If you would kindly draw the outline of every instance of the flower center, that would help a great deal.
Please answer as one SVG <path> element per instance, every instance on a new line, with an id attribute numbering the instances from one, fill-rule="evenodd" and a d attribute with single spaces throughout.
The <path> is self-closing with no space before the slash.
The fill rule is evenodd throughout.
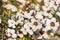
<path id="1" fill-rule="evenodd" d="M 47 10 L 47 13 L 50 13 L 51 10 Z"/>
<path id="2" fill-rule="evenodd" d="M 22 33 L 22 31 L 19 31 L 19 33 Z"/>
<path id="3" fill-rule="evenodd" d="M 54 24 L 56 23 L 52 22 L 49 24 L 53 27 L 56 25 Z"/>
<path id="4" fill-rule="evenodd" d="M 38 24 L 38 22 L 34 22 L 33 25 L 37 26 Z"/>
<path id="5" fill-rule="evenodd" d="M 34 11 L 31 15 L 31 16 L 35 16 Z"/>
<path id="6" fill-rule="evenodd" d="M 42 29 L 38 32 L 42 35 L 44 34 L 44 31 Z"/>
<path id="7" fill-rule="evenodd" d="M 56 2 L 54 2 L 54 5 L 57 6 Z"/>
<path id="8" fill-rule="evenodd" d="M 50 3 L 50 0 L 49 1 Z"/>

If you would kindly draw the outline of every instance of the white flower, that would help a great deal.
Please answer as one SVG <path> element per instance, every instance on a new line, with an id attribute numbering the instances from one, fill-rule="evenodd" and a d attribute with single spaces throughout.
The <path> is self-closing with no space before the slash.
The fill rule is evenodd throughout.
<path id="1" fill-rule="evenodd" d="M 23 4 L 24 6 L 25 4 L 25 0 L 15 0 Z"/>
<path id="2" fill-rule="evenodd" d="M 29 28 L 28 33 L 31 35 L 33 35 L 33 31 L 30 29 Z"/>
<path id="3" fill-rule="evenodd" d="M 56 15 L 60 17 L 60 12 L 57 12 Z"/>
<path id="4" fill-rule="evenodd" d="M 17 10 L 17 9 L 14 5 L 12 9 L 11 7 L 12 12 L 18 11 Z"/>
<path id="5" fill-rule="evenodd" d="M 20 19 L 21 17 L 23 20 L 23 16 L 22 13 L 18 12 L 17 11 L 16 18 Z"/>
<path id="6" fill-rule="evenodd" d="M 45 6 L 49 6 L 50 2 L 49 4 L 49 0 L 44 0 L 44 2 Z"/>
<path id="7" fill-rule="evenodd" d="M 51 1 L 49 6 L 50 8 L 53 7 L 56 11 L 58 6 L 58 5 L 56 1 L 52 1 L 52 3 Z"/>
<path id="8" fill-rule="evenodd" d="M 29 19 L 32 18 L 31 13 L 28 13 L 26 10 L 24 13 L 24 17 Z"/>
<path id="9" fill-rule="evenodd" d="M 25 35 L 22 34 L 16 34 L 21 38 Z"/>
<path id="10" fill-rule="evenodd" d="M 43 16 L 50 18 L 52 18 L 53 17 L 51 13 L 49 13 L 46 11 L 44 11 L 43 14 Z"/>
<path id="11" fill-rule="evenodd" d="M 42 24 L 37 20 L 36 21 L 33 17 L 33 19 L 31 19 L 31 23 L 28 25 L 31 27 L 33 31 L 37 31 L 35 30 L 40 29 L 42 28 Z"/>
<path id="12" fill-rule="evenodd" d="M 49 7 L 43 6 L 43 10 L 44 10 L 42 14 L 44 15 L 42 16 L 47 16 L 48 18 L 52 18 L 53 17 L 51 13 L 51 8 Z"/>
<path id="13" fill-rule="evenodd" d="M 23 15 L 21 12 L 17 12 L 16 14 L 16 18 L 21 19 L 19 18 L 24 16 Z"/>
<path id="14" fill-rule="evenodd" d="M 9 37 L 12 36 L 15 32 L 15 30 L 14 29 L 10 29 L 8 28 L 5 32 L 7 33 L 5 34 Z"/>
<path id="15" fill-rule="evenodd" d="M 23 27 L 19 30 L 22 31 L 23 34 L 26 35 L 27 35 L 27 32 L 25 28 Z"/>
<path id="16" fill-rule="evenodd" d="M 8 2 L 8 0 L 1 0 L 4 2 Z"/>
<path id="17" fill-rule="evenodd" d="M 38 4 L 36 5 L 35 6 L 35 10 L 37 11 L 41 10 L 39 8 L 39 4 Z"/>
<path id="18" fill-rule="evenodd" d="M 30 22 L 28 20 L 24 20 L 26 24 L 27 23 Z"/>
<path id="19" fill-rule="evenodd" d="M 28 22 L 24 24 L 25 31 L 31 35 L 33 35 L 33 33 L 32 28 L 31 30 L 29 24 L 31 23 Z"/>
<path id="20" fill-rule="evenodd" d="M 14 40 L 12 38 L 8 38 L 7 40 Z"/>
<path id="21" fill-rule="evenodd" d="M 25 35 L 21 32 L 23 31 L 18 30 L 20 31 L 17 31 L 17 36 L 19 36 L 21 38 Z"/>
<path id="22" fill-rule="evenodd" d="M 0 18 L 0 24 L 2 20 Z"/>
<path id="23" fill-rule="evenodd" d="M 42 39 L 44 37 L 46 39 L 50 38 L 49 37 L 47 33 L 43 33 L 45 34 L 39 36 L 37 39 Z"/>
<path id="24" fill-rule="evenodd" d="M 16 38 L 17 36 L 18 35 L 14 33 L 12 36 L 12 38 Z"/>
<path id="25" fill-rule="evenodd" d="M 15 40 L 17 39 L 9 38 L 6 40 Z"/>
<path id="26" fill-rule="evenodd" d="M 41 19 L 43 19 L 42 12 L 37 12 L 37 15 L 36 13 L 35 17 L 40 20 Z"/>
<path id="27" fill-rule="evenodd" d="M 18 20 L 16 21 L 16 25 L 20 24 L 18 23 L 23 24 L 22 20 L 24 20 L 23 15 L 19 12 L 17 12 L 16 17 Z"/>
<path id="28" fill-rule="evenodd" d="M 48 18 L 44 18 L 39 21 L 43 24 L 45 24 L 45 23 Z"/>
<path id="29" fill-rule="evenodd" d="M 47 33 L 44 33 L 42 36 L 47 39 L 48 38 L 49 38 Z"/>
<path id="30" fill-rule="evenodd" d="M 52 9 L 48 6 L 42 6 L 42 7 L 44 11 L 42 12 L 47 11 Z"/>
<path id="31" fill-rule="evenodd" d="M 40 36 L 36 39 L 42 39 L 42 36 Z"/>
<path id="32" fill-rule="evenodd" d="M 10 9 L 14 12 L 18 10 L 17 9 L 14 5 L 10 4 L 8 4 L 4 6 L 4 8 L 9 9 Z"/>
<path id="33" fill-rule="evenodd" d="M 35 6 L 35 4 L 33 3 L 31 3 L 31 7 L 34 8 Z"/>
<path id="34" fill-rule="evenodd" d="M 13 19 L 9 19 L 8 22 L 8 26 L 14 28 L 15 28 L 15 21 Z"/>
<path id="35" fill-rule="evenodd" d="M 31 16 L 35 16 L 36 12 L 35 10 L 30 10 L 30 14 Z"/>
<path id="36" fill-rule="evenodd" d="M 29 24 L 29 22 L 28 22 L 24 24 L 24 28 L 26 29 L 30 29 Z"/>
<path id="37" fill-rule="evenodd" d="M 37 0 L 37 2 L 41 2 L 41 0 Z"/>
<path id="38" fill-rule="evenodd" d="M 6 35 L 9 37 L 16 38 L 18 36 L 15 34 L 15 30 L 13 29 L 9 29 L 9 27 L 6 31 Z"/>
<path id="39" fill-rule="evenodd" d="M 59 4 L 60 4 L 60 0 L 56 0 L 56 3 Z"/>
<path id="40" fill-rule="evenodd" d="M 59 23 L 58 21 L 57 23 L 55 18 L 50 18 L 52 19 L 47 19 L 45 26 L 46 24 L 46 30 L 51 30 L 51 29 L 55 32 L 57 29 L 59 25 Z"/>
<path id="41" fill-rule="evenodd" d="M 25 0 L 15 0 L 22 3 L 24 3 Z"/>
<path id="42" fill-rule="evenodd" d="M 5 8 L 10 9 L 14 6 L 12 4 L 8 4 L 4 6 Z"/>

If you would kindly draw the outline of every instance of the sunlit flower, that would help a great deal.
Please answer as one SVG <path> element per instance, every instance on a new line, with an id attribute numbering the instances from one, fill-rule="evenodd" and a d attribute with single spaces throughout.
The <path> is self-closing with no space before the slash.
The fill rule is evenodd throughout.
<path id="1" fill-rule="evenodd" d="M 45 39 L 49 38 L 48 34 L 45 32 L 43 32 L 45 31 L 41 29 L 39 32 L 41 35 L 38 35 L 40 36 L 36 39 L 41 39 L 45 38 Z"/>
<path id="2" fill-rule="evenodd" d="M 35 4 L 35 10 L 37 11 L 41 10 L 38 8 L 40 7 L 38 3 L 36 6 Z"/>
<path id="3" fill-rule="evenodd" d="M 31 13 L 28 13 L 26 10 L 24 13 L 24 17 L 29 19 L 32 18 Z"/>
<path id="4" fill-rule="evenodd" d="M 52 14 L 45 11 L 44 13 L 43 11 L 43 15 L 46 17 L 51 18 L 53 17 Z"/>
<path id="5" fill-rule="evenodd" d="M 45 23 L 48 18 L 44 18 L 39 21 L 43 24 L 45 24 Z"/>
<path id="6" fill-rule="evenodd" d="M 12 20 L 9 19 L 8 22 L 8 27 L 16 28 L 15 27 L 15 22 L 12 18 Z"/>
<path id="7" fill-rule="evenodd" d="M 45 26 L 46 24 L 46 30 L 50 30 L 53 29 L 51 30 L 56 31 L 59 25 L 59 22 L 56 22 L 56 19 L 54 18 L 50 19 L 47 19 Z"/>
<path id="8" fill-rule="evenodd" d="M 28 30 L 28 33 L 31 35 L 33 35 L 33 31 L 32 30 Z"/>
<path id="9" fill-rule="evenodd" d="M 49 6 L 42 6 L 42 8 L 44 11 L 51 10 Z"/>
<path id="10" fill-rule="evenodd" d="M 22 31 L 23 35 L 27 35 L 27 32 L 25 28 L 23 27 L 19 30 Z"/>
<path id="11" fill-rule="evenodd" d="M 44 9 L 43 14 L 43 15 L 49 18 L 52 18 L 53 17 L 51 13 L 51 8 L 49 7 L 43 6 L 43 11 Z"/>
<path id="12" fill-rule="evenodd" d="M 1 6 L 2 9 L 1 8 L 2 13 L 2 15 L 0 15 L 1 19 L 0 17 L 0 27 L 1 25 L 0 29 L 3 29 L 1 30 L 0 31 L 6 34 L 2 35 L 1 33 L 1 37 L 4 38 L 1 40 L 19 40 L 23 39 L 24 40 L 28 38 L 28 40 L 30 39 L 31 40 L 41 40 L 39 39 L 44 40 L 42 39 L 46 40 L 44 39 L 50 39 L 51 37 L 55 37 L 55 34 L 57 34 L 55 33 L 60 34 L 58 33 L 57 32 L 59 32 L 59 28 L 60 24 L 59 20 L 60 18 L 59 19 L 60 15 L 60 0 L 2 0 L 1 2 L 4 4 L 2 5 Z M 3 12 L 2 10 L 3 9 Z"/>
<path id="13" fill-rule="evenodd" d="M 60 0 L 56 0 L 56 3 L 59 4 L 60 4 Z"/>
<path id="14" fill-rule="evenodd" d="M 38 30 L 36 29 L 41 29 L 42 28 L 42 24 L 37 20 L 33 19 L 31 19 L 31 23 L 29 25 L 32 29 L 34 31 Z"/>
<path id="15" fill-rule="evenodd" d="M 41 2 L 41 0 L 37 0 L 37 2 Z"/>
<path id="16" fill-rule="evenodd" d="M 49 6 L 50 8 L 54 8 L 54 10 L 57 10 L 58 5 L 56 1 L 51 1 Z"/>
<path id="17" fill-rule="evenodd" d="M 49 6 L 50 4 L 49 0 L 44 0 L 44 2 L 45 6 Z"/>
<path id="18" fill-rule="evenodd" d="M 17 11 L 17 10 L 16 6 L 15 6 L 11 4 L 8 4 L 4 6 L 4 8 L 9 9 L 13 10 L 11 11 L 13 12 Z"/>
<path id="19" fill-rule="evenodd" d="M 33 4 L 32 2 L 31 7 L 34 8 L 35 6 L 34 2 Z"/>
<path id="20" fill-rule="evenodd" d="M 16 17 L 17 18 L 16 25 L 21 24 L 23 25 L 23 21 L 21 20 L 24 20 L 23 15 L 19 12 L 17 12 Z"/>
<path id="21" fill-rule="evenodd" d="M 17 39 L 9 38 L 6 40 L 15 40 Z"/>
<path id="22" fill-rule="evenodd" d="M 40 20 L 41 19 L 43 19 L 42 13 L 44 12 L 37 12 L 37 15 L 36 13 L 35 17 Z"/>
<path id="23" fill-rule="evenodd" d="M 8 28 L 6 31 L 6 35 L 9 37 L 11 37 L 12 35 L 13 38 L 14 38 L 18 37 L 16 36 L 15 35 L 15 31 L 16 30 Z M 12 34 L 13 35 L 14 35 L 13 37 Z"/>
<path id="24" fill-rule="evenodd" d="M 56 15 L 60 17 L 60 12 L 57 12 Z"/>
<path id="25" fill-rule="evenodd" d="M 1 0 L 4 2 L 8 2 L 8 0 Z"/>
<path id="26" fill-rule="evenodd" d="M 14 33 L 12 36 L 12 38 L 16 38 L 17 36 L 18 35 Z"/>
<path id="27" fill-rule="evenodd" d="M 36 11 L 34 10 L 30 10 L 30 13 L 33 18 L 35 17 L 36 13 Z"/>
<path id="28" fill-rule="evenodd" d="M 24 35 L 22 34 L 18 34 L 18 35 L 21 39 Z"/>
<path id="29" fill-rule="evenodd" d="M 33 35 L 33 32 L 30 26 L 28 25 L 31 23 L 28 22 L 24 25 L 25 31 L 27 31 L 27 33 L 30 33 L 28 34 Z"/>
<path id="30" fill-rule="evenodd" d="M 17 31 L 17 36 L 19 36 L 21 38 L 25 35 L 21 32 L 23 31 L 18 30 L 20 31 Z"/>
<path id="31" fill-rule="evenodd" d="M 24 0 L 15 0 L 22 3 L 23 3 L 26 1 Z"/>

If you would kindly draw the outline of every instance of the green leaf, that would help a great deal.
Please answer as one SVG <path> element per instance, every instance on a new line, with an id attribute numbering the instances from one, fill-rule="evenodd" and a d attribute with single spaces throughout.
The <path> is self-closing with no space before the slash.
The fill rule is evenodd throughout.
<path id="1" fill-rule="evenodd" d="M 40 5 L 41 6 L 45 5 L 44 4 L 44 0 L 41 0 Z"/>
<path id="2" fill-rule="evenodd" d="M 37 4 L 37 0 L 31 0 L 32 3 Z"/>

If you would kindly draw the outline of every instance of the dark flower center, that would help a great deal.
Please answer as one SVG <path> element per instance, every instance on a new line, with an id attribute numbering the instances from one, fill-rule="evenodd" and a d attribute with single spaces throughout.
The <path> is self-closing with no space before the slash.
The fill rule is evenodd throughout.
<path id="1" fill-rule="evenodd" d="M 38 24 L 38 22 L 34 22 L 33 25 L 37 26 Z"/>
<path id="2" fill-rule="evenodd" d="M 42 36 L 44 33 L 44 32 L 41 28 L 41 30 L 39 30 L 39 32 Z"/>
<path id="3" fill-rule="evenodd" d="M 51 10 L 47 10 L 47 13 L 50 13 Z"/>
<path id="4" fill-rule="evenodd" d="M 53 27 L 56 25 L 54 24 L 56 23 L 52 22 L 49 24 Z"/>
<path id="5" fill-rule="evenodd" d="M 35 16 L 34 11 L 31 16 Z"/>
<path id="6" fill-rule="evenodd" d="M 19 33 L 22 33 L 22 31 L 19 31 Z"/>
<path id="7" fill-rule="evenodd" d="M 56 2 L 54 2 L 54 5 L 57 6 Z"/>

